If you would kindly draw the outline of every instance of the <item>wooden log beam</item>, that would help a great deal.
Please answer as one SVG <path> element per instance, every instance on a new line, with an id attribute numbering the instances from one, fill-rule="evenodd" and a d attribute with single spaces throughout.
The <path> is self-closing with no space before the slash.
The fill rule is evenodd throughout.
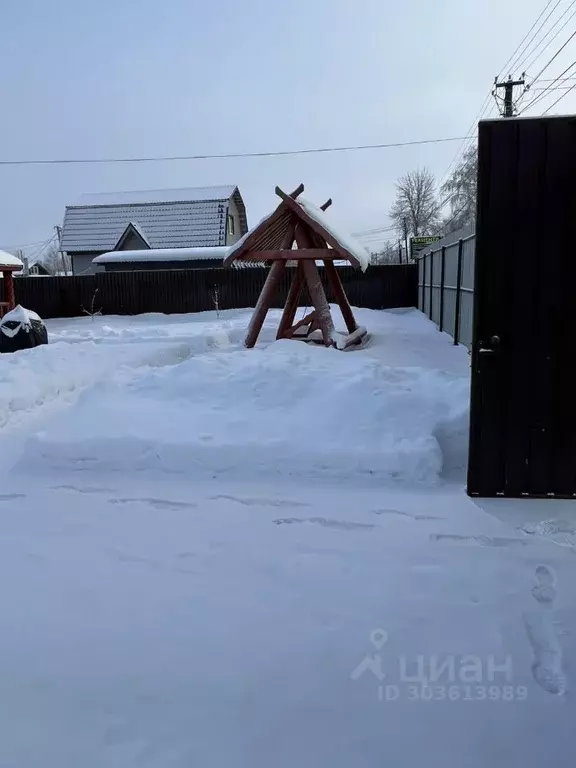
<path id="1" fill-rule="evenodd" d="M 328 346 L 334 345 L 333 338 L 335 334 L 329 306 L 315 261 L 316 260 L 304 260 L 300 262 L 311 300 L 316 311 L 316 315 L 313 321 L 313 325 L 321 330 L 324 343 Z M 301 221 L 296 228 L 295 235 L 299 253 L 303 252 L 310 248 L 311 243 L 315 238 L 315 233 Z"/>
<path id="2" fill-rule="evenodd" d="M 269 309 L 272 303 L 275 294 L 286 267 L 285 261 L 275 261 L 272 265 L 268 274 L 249 324 L 245 342 L 246 348 L 253 348 L 256 342 Z"/>
<path id="3" fill-rule="evenodd" d="M 343 257 L 332 249 L 324 248 L 311 248 L 306 248 L 253 251 L 248 251 L 244 257 L 246 260 L 259 261 L 271 261 L 282 260 L 286 261 L 317 260 L 329 260 L 340 259 Z"/>
<path id="4" fill-rule="evenodd" d="M 327 276 L 331 284 L 335 299 L 339 306 L 349 334 L 352 334 L 358 327 L 348 300 L 337 269 L 332 261 L 325 260 L 324 264 Z"/>
<path id="5" fill-rule="evenodd" d="M 358 327 L 355 331 L 342 340 L 339 340 L 337 344 L 338 349 L 346 349 L 353 345 L 359 344 L 363 338 L 367 335 L 367 330 L 363 327 Z"/>
<path id="6" fill-rule="evenodd" d="M 315 233 L 323 238 L 339 255 L 337 258 L 348 260 L 356 267 L 361 267 L 355 256 L 343 247 L 330 232 L 309 215 L 305 209 L 295 200 L 284 193 L 277 186 L 276 192 L 282 199 L 288 208 Z"/>
<path id="7" fill-rule="evenodd" d="M 15 303 L 14 280 L 13 276 L 12 271 L 3 271 L 4 295 L 4 300 L 8 305 L 8 311 L 9 311 L 15 308 Z"/>
<path id="8" fill-rule="evenodd" d="M 330 197 L 324 204 L 320 206 L 320 208 L 322 211 L 326 211 L 332 204 L 333 201 Z"/>
<path id="9" fill-rule="evenodd" d="M 282 241 L 280 250 L 291 250 L 294 242 L 295 235 L 295 231 L 297 223 L 293 216 L 290 224 L 286 233 Z"/>
<path id="10" fill-rule="evenodd" d="M 316 311 L 316 321 L 321 329 L 323 340 L 325 346 L 334 346 L 334 327 L 329 306 L 315 261 L 311 260 L 304 260 L 301 263 L 311 300 Z"/>
<path id="11" fill-rule="evenodd" d="M 288 329 L 292 326 L 298 306 L 303 284 L 303 275 L 300 263 L 294 273 L 279 326 L 276 338 L 279 339 L 284 337 Z"/>
<path id="12" fill-rule="evenodd" d="M 242 245 L 238 247 L 238 250 L 234 251 L 224 259 L 223 264 L 224 267 L 230 266 L 236 259 L 246 259 L 246 254 L 252 247 L 255 241 L 257 241 L 263 230 L 270 230 L 279 219 L 286 214 L 286 206 L 280 203 L 277 207 L 260 225 L 256 227 L 245 236 Z M 287 196 L 283 191 L 282 195 L 286 198 L 294 200 L 304 189 L 304 185 L 302 184 Z M 232 244 L 231 248 L 235 247 Z"/>
<path id="13" fill-rule="evenodd" d="M 294 200 L 303 192 L 305 188 L 302 182 L 293 192 L 288 195 L 281 190 L 279 186 L 276 186 L 275 193 L 284 200 L 287 196 L 288 197 Z"/>
<path id="14" fill-rule="evenodd" d="M 285 334 L 287 338 L 291 338 L 295 333 L 296 331 L 305 326 L 308 325 L 312 326 L 316 318 L 316 311 L 314 310 L 305 315 L 302 319 L 286 330 Z"/>

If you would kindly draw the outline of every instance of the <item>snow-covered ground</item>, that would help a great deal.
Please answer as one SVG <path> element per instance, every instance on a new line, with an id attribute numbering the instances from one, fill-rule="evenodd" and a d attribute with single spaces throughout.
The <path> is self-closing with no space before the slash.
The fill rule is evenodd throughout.
<path id="1" fill-rule="evenodd" d="M 0 682 L 0 768 L 114 768 L 128 766 L 364 767 L 397 766 L 572 766 L 576 712 L 570 688 L 576 655 L 576 511 L 570 502 L 471 501 L 464 493 L 469 356 L 416 311 L 356 312 L 373 337 L 366 349 L 344 352 L 273 340 L 279 313 L 271 312 L 257 349 L 242 348 L 249 310 L 179 316 L 102 317 L 49 321 L 50 346 L 0 357 Z"/>

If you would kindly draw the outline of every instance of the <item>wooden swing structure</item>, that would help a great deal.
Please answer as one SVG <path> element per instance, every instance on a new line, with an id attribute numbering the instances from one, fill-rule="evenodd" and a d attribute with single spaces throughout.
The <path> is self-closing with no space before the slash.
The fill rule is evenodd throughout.
<path id="1" fill-rule="evenodd" d="M 20 260 L 10 254 L 0 251 L 0 272 L 2 275 L 2 281 L 0 284 L 0 319 L 7 313 L 15 308 L 16 304 L 15 299 L 14 282 L 13 273 L 22 270 L 24 266 Z"/>
<path id="2" fill-rule="evenodd" d="M 276 338 L 294 338 L 344 349 L 359 344 L 366 335 L 366 329 L 357 325 L 334 261 L 347 260 L 355 267 L 366 269 L 367 257 L 363 258 L 361 248 L 347 238 L 337 234 L 324 217 L 324 212 L 332 203 L 331 198 L 319 208 L 298 198 L 305 189 L 302 184 L 288 196 L 277 186 L 275 192 L 282 199 L 275 211 L 268 216 L 231 248 L 224 262 L 224 267 L 238 261 L 251 262 L 271 262 L 271 266 L 257 303 L 247 331 L 245 346 L 251 349 L 255 345 L 267 314 L 289 263 L 296 264 L 284 307 Z M 322 262 L 335 299 L 339 306 L 349 334 L 343 337 L 336 333 L 327 298 L 317 265 L 318 261 Z M 308 305 L 314 309 L 295 324 L 294 320 L 302 293 L 306 288 L 310 299 Z"/>

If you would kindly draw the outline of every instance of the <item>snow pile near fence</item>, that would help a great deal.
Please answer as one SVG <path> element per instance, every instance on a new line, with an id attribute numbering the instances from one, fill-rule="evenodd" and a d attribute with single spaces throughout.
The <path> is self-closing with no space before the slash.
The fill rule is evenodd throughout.
<path id="1" fill-rule="evenodd" d="M 441 426 L 444 443 L 450 443 L 450 415 L 455 409 L 466 410 L 468 393 L 467 372 L 452 373 L 420 366 L 384 364 L 376 349 L 346 353 L 289 341 L 280 341 L 255 350 L 210 351 L 187 358 L 181 363 L 143 372 L 129 380 L 102 380 L 83 394 L 76 406 L 27 444 L 27 459 L 51 468 L 97 469 L 122 472 L 148 470 L 183 473 L 193 477 L 242 477 L 247 474 L 270 477 L 328 478 L 333 481 L 434 482 L 442 471 L 444 458 L 436 433 Z M 418 332 L 433 326 L 419 317 Z M 382 352 L 390 351 L 376 329 Z M 389 315 L 392 324 L 402 321 Z"/>
<path id="2" fill-rule="evenodd" d="M 150 343 L 138 345 L 117 344 L 112 347 L 90 342 L 79 344 L 53 343 L 49 345 L 23 350 L 11 355 L 3 355 L 0 359 L 0 427 L 13 426 L 36 417 L 42 408 L 69 405 L 83 389 L 92 386 L 101 379 L 109 379 L 113 374 L 119 383 L 141 366 L 151 366 L 172 364 L 189 355 L 189 347 L 185 344 L 163 345 Z"/>

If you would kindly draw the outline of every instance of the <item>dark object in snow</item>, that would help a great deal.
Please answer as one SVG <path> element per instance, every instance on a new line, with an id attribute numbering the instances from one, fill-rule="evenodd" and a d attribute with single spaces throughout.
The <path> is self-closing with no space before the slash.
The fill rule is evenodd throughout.
<path id="1" fill-rule="evenodd" d="M 7 353 L 35 347 L 49 342 L 46 328 L 42 320 L 37 314 L 18 305 L 15 309 L 5 315 L 0 322 L 0 353 Z"/>

